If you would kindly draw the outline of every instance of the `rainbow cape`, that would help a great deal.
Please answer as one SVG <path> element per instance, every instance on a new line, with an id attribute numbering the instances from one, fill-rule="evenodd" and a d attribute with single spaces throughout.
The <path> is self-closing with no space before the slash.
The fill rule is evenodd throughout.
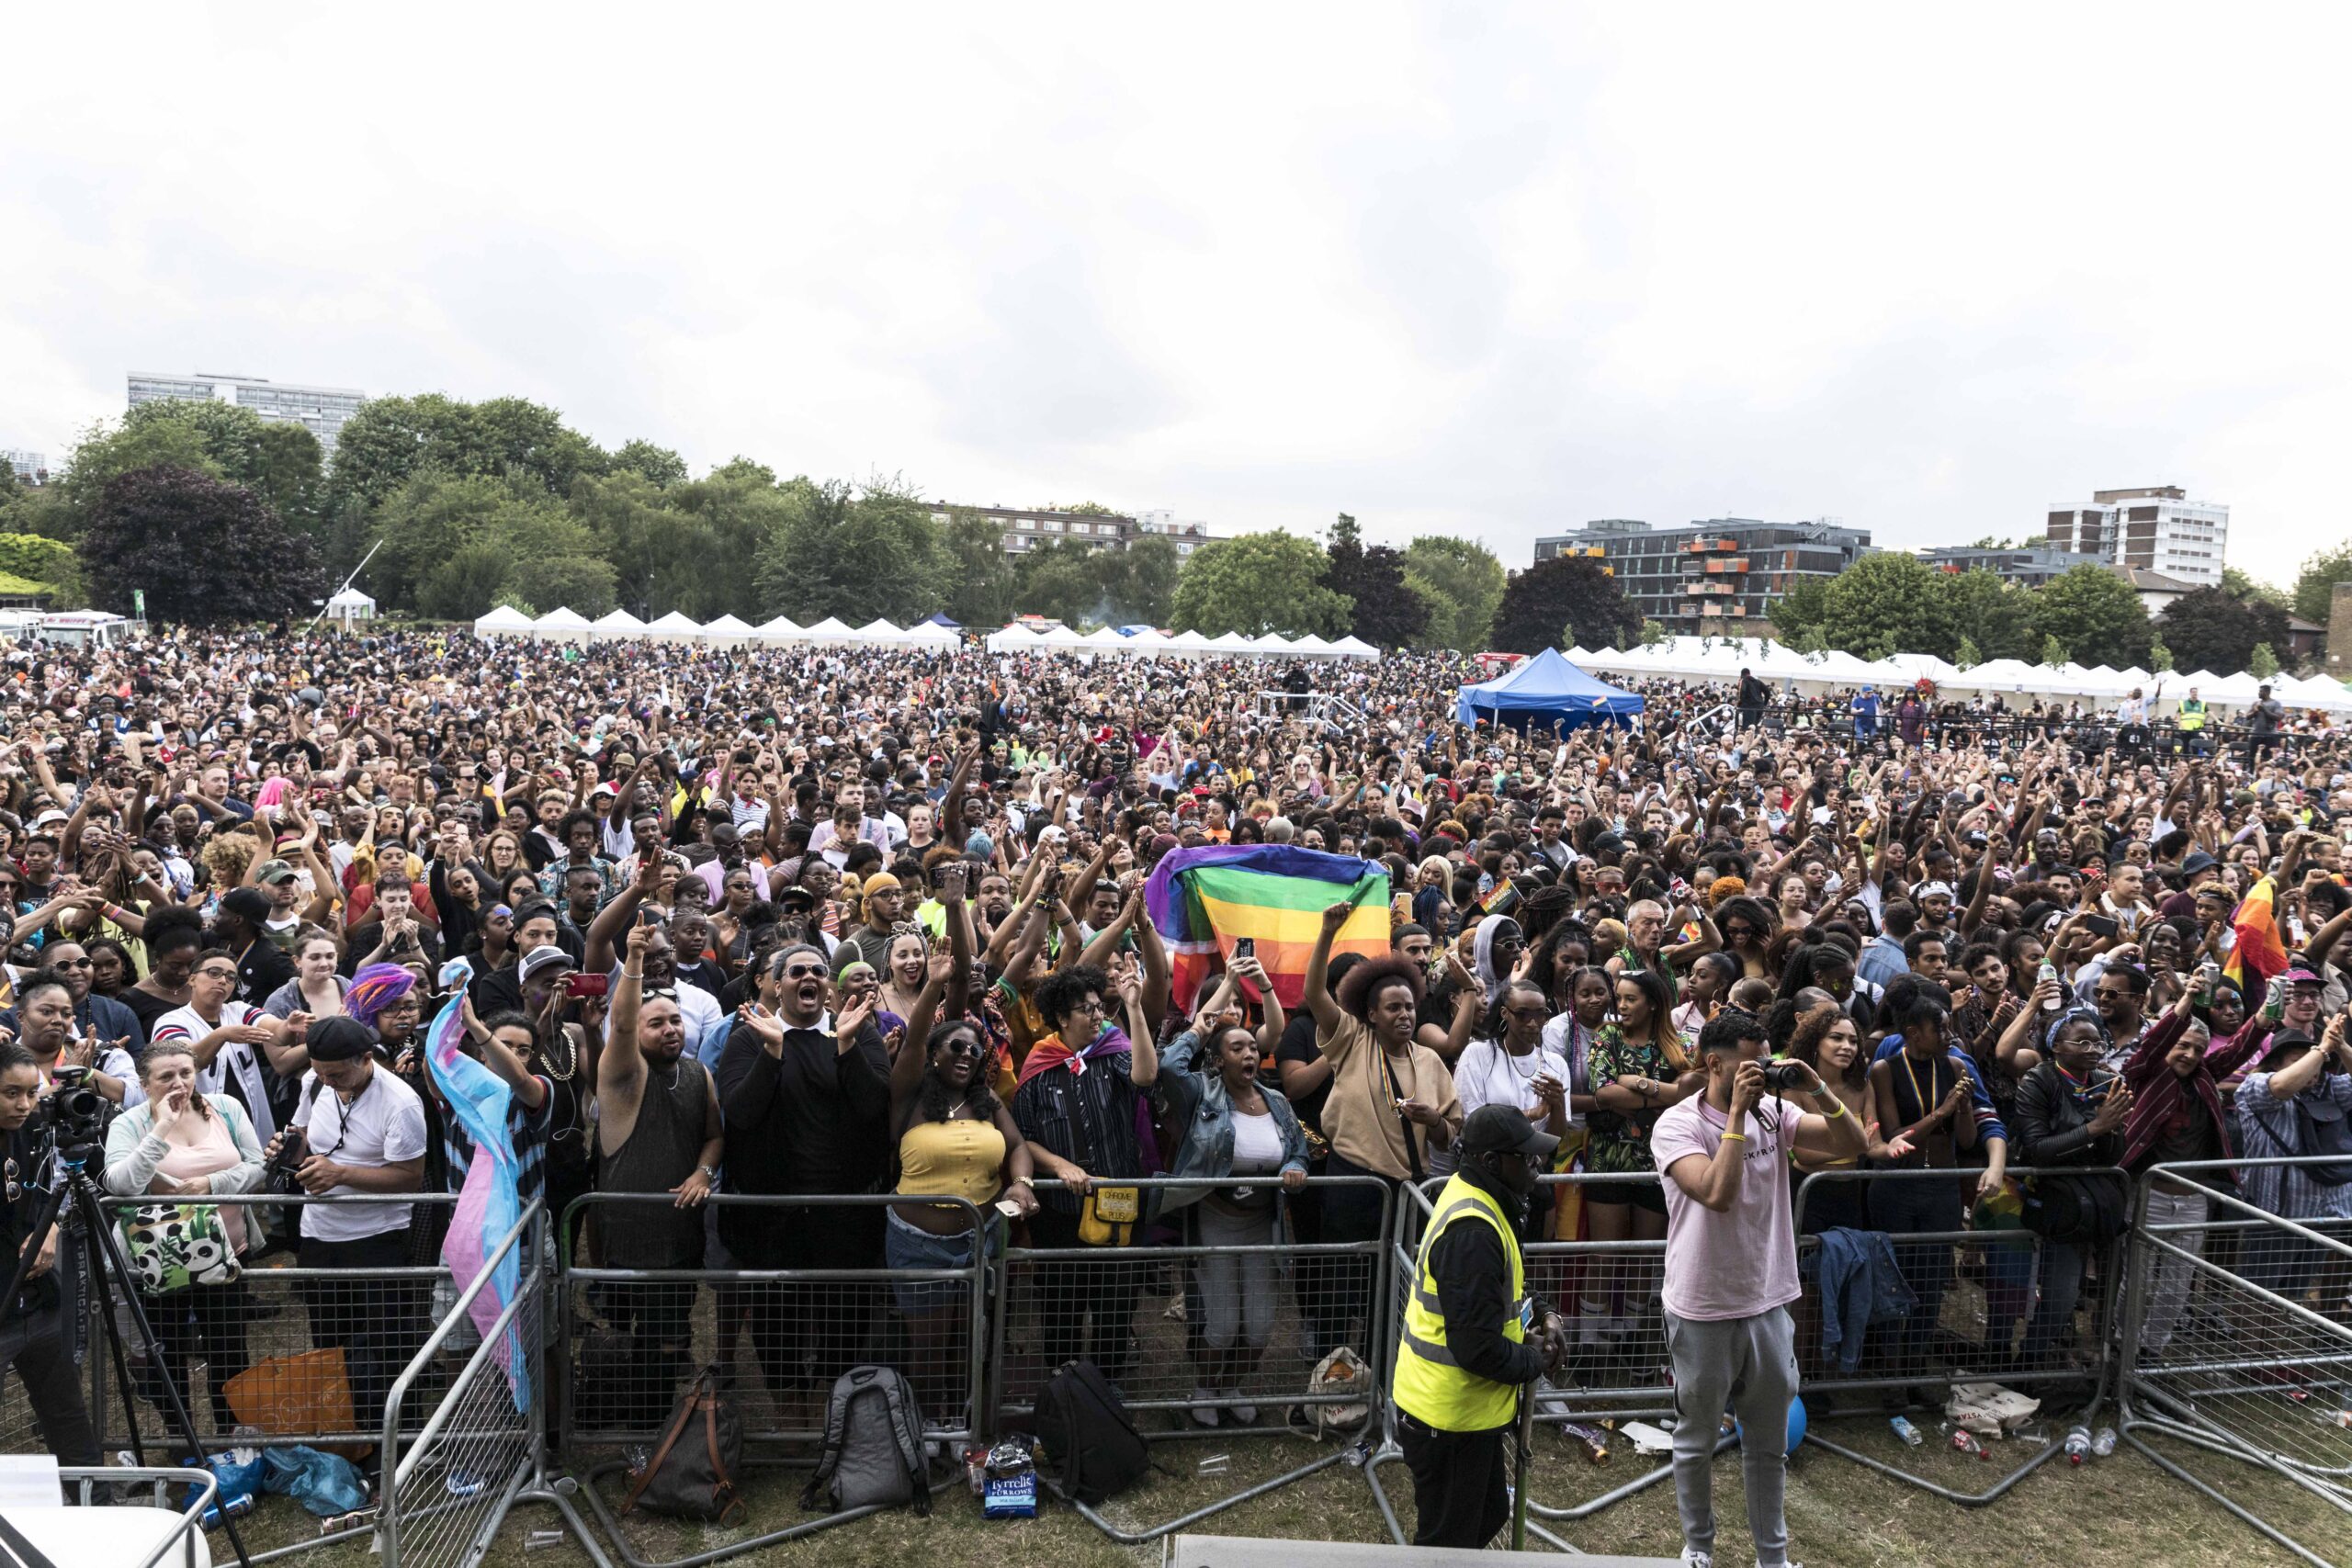
<path id="1" fill-rule="evenodd" d="M 1221 971 L 1237 938 L 1248 937 L 1285 1009 L 1301 1007 L 1305 975 L 1326 907 L 1343 900 L 1357 907 L 1333 940 L 1331 953 L 1386 954 L 1390 939 L 1388 874 L 1373 862 L 1283 844 L 1208 845 L 1171 852 L 1158 863 L 1146 886 L 1147 910 L 1171 953 L 1171 1005 L 1189 1013 L 1203 985 Z"/>
<path id="2" fill-rule="evenodd" d="M 508 1126 L 509 1085 L 487 1066 L 462 1052 L 464 983 L 470 971 L 458 960 L 443 975 L 443 986 L 452 987 L 451 997 L 434 1020 L 426 1039 L 426 1060 L 440 1092 L 475 1150 L 443 1246 L 442 1259 L 452 1270 L 456 1291 L 461 1295 L 484 1269 L 485 1262 L 520 1219 L 519 1167 Z M 500 1258 L 490 1283 L 472 1300 L 469 1314 L 485 1339 L 521 1289 L 520 1263 L 527 1243 L 520 1243 Z M 528 1412 L 533 1347 L 521 1342 L 519 1315 L 494 1353 L 505 1373 L 518 1412 Z"/>
<path id="3" fill-rule="evenodd" d="M 2262 1004 L 2255 991 L 2288 967 L 2289 957 L 2275 914 L 2275 880 L 2267 874 L 2258 879 L 2232 917 L 2235 942 L 2222 972 L 2238 985 L 2249 1013 Z"/>

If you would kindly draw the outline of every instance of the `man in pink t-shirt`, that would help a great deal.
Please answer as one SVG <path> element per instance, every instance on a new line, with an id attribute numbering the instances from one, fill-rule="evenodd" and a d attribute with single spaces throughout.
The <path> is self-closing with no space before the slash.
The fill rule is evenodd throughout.
<path id="1" fill-rule="evenodd" d="M 1728 1402 L 1744 1427 L 1743 1465 L 1749 1518 L 1758 1568 L 1787 1568 L 1784 1496 L 1786 1414 L 1799 1382 L 1790 1304 L 1801 1295 L 1787 1176 L 1791 1147 L 1825 1156 L 1860 1158 L 1867 1139 L 1858 1122 L 1807 1066 L 1794 1062 L 1780 1063 L 1820 1112 L 1765 1091 L 1765 1023 L 1752 1013 L 1727 1009 L 1703 1025 L 1697 1043 L 1707 1089 L 1663 1112 L 1651 1132 L 1651 1152 L 1664 1180 L 1668 1224 L 1663 1298 L 1678 1415 L 1673 1465 L 1687 1568 L 1712 1568 L 1714 1531 L 1710 1476 L 1719 1419 Z"/>

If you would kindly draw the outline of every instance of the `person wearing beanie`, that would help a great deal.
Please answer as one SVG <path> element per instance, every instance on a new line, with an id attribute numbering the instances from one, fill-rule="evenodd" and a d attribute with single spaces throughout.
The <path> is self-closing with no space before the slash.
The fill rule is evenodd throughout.
<path id="1" fill-rule="evenodd" d="M 898 878 L 888 871 L 878 871 L 865 877 L 859 889 L 865 920 L 854 931 L 844 935 L 834 956 L 836 973 L 854 962 L 863 961 L 872 964 L 878 973 L 887 965 L 889 946 L 905 895 Z"/>

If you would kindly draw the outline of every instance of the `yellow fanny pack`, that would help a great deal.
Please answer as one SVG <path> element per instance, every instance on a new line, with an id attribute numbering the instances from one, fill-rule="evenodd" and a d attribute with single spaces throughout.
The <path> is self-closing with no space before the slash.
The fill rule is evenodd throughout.
<path id="1" fill-rule="evenodd" d="M 1096 1187 L 1086 1195 L 1081 1205 L 1078 1228 L 1080 1240 L 1090 1246 L 1123 1247 L 1129 1244 L 1140 1214 L 1140 1190 L 1134 1187 Z"/>

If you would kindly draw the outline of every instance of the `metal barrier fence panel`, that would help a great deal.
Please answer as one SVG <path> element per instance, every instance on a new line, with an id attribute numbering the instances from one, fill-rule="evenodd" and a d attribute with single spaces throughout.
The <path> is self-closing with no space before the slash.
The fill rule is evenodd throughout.
<path id="1" fill-rule="evenodd" d="M 1893 1404 L 1917 1408 L 1919 1393 L 1939 1399 L 1954 1382 L 1989 1382 L 2070 1407 L 2095 1411 L 2114 1382 L 2117 1320 L 2127 1253 L 2124 1236 L 2051 1240 L 2014 1219 L 1992 1222 L 1973 1200 L 1980 1171 L 1890 1170 L 1811 1174 L 1800 1186 L 1794 1207 L 1806 1293 L 1796 1305 L 1802 1397 L 1809 1401 L 1808 1443 L 1955 1503 L 1989 1505 L 2063 1450 L 2063 1426 L 2043 1418 L 2041 1442 L 1988 1445 L 1992 1457 L 2017 1459 L 1980 1490 L 1958 1490 L 1828 1437 L 1819 1423 L 1842 1415 L 1891 1415 Z M 1853 1370 L 1829 1356 L 1817 1262 L 1823 1254 L 1822 1231 L 1839 1227 L 1888 1234 L 1897 1269 L 1919 1303 L 1905 1320 L 1866 1327 Z M 2118 1215 L 2129 1214 L 2130 1178 L 2116 1168 L 2015 1168 L 2007 1174 L 2029 1192 L 2036 1185 L 2107 1183 Z"/>
<path id="2" fill-rule="evenodd" d="M 173 1201 L 220 1213 L 225 1228 L 286 1239 L 287 1246 L 263 1253 L 255 1241 L 238 1281 L 141 1297 L 157 1342 L 143 1344 L 126 1305 L 92 1299 L 82 1348 L 94 1401 L 92 1413 L 102 1448 L 121 1446 L 135 1427 L 143 1442 L 169 1444 L 173 1435 L 157 1373 L 164 1370 L 178 1383 L 200 1433 L 225 1440 L 239 1421 L 241 1404 L 275 1440 L 318 1445 L 370 1445 L 378 1440 L 386 1395 L 448 1301 L 450 1273 L 435 1258 L 426 1264 L 356 1268 L 303 1268 L 295 1230 L 305 1209 L 331 1203 L 342 1215 L 455 1204 L 453 1194 L 341 1195 L 334 1197 L 238 1195 Z M 112 1312 L 131 1361 L 134 1408 L 123 1409 L 99 1313 Z M 154 1200 L 107 1198 L 104 1206 L 120 1222 Z"/>
<path id="3" fill-rule="evenodd" d="M 968 1222 L 964 1261 L 951 1267 L 893 1270 L 883 1266 L 883 1232 L 895 1200 L 888 1196 L 711 1196 L 714 1210 L 756 1213 L 782 1236 L 822 1234 L 849 1245 L 832 1256 L 870 1258 L 870 1266 L 819 1269 L 606 1268 L 595 1264 L 601 1235 L 610 1227 L 673 1212 L 670 1195 L 597 1192 L 575 1200 L 563 1215 L 558 1293 L 560 1447 L 639 1445 L 655 1442 L 687 1377 L 713 1364 L 729 1373 L 750 1442 L 814 1443 L 821 1438 L 832 1382 L 854 1365 L 882 1364 L 902 1371 L 915 1389 L 929 1436 L 944 1442 L 967 1440 L 985 1404 L 990 1269 L 979 1239 L 1001 1235 L 999 1218 L 960 1200 L 924 1199 L 928 1208 L 960 1209 Z"/>
<path id="4" fill-rule="evenodd" d="M 2294 1222 L 2248 1201 L 2229 1182 L 2295 1206 L 2338 1207 L 2323 1190 L 2293 1187 L 2318 1160 L 2303 1159 L 2154 1167 L 2141 1183 L 2133 1240 L 2138 1256 L 2127 1327 L 2122 1435 L 2145 1455 L 2284 1547 L 2312 1562 L 2326 1562 L 2290 1532 L 2291 1520 L 2262 1516 L 2242 1488 L 2190 1467 L 2196 1456 L 2211 1453 L 2272 1472 L 2316 1500 L 2352 1514 L 2352 1220 L 2329 1214 Z M 2150 1444 L 2151 1435 L 2176 1440 L 2167 1452 Z"/>
<path id="5" fill-rule="evenodd" d="M 1052 1371 L 1068 1359 L 1091 1359 L 1121 1391 L 1131 1412 L 1159 1412 L 1161 1424 L 1139 1423 L 1148 1439 L 1281 1434 L 1293 1426 L 1312 1432 L 1317 1411 L 1364 1405 L 1364 1437 L 1377 1433 L 1386 1318 L 1382 1277 L 1394 1219 L 1394 1189 L 1377 1177 L 1317 1178 L 1292 1190 L 1278 1178 L 1229 1179 L 1216 1184 L 1162 1179 L 1135 1182 L 1152 1221 L 1136 1233 L 1150 1244 L 1125 1247 L 1008 1248 L 999 1268 L 1003 1289 L 990 1351 L 1000 1425 L 1022 1426 Z M 1152 1541 L 1355 1456 L 1350 1440 L 1317 1448 L 1304 1464 L 1162 1523 L 1128 1528 L 1072 1499 L 1080 1513 L 1116 1542 L 1131 1545 Z M 1329 1351 L 1351 1349 L 1371 1373 L 1371 1392 L 1317 1393 L 1311 1373 Z M 1310 1205 L 1312 1241 L 1295 1241 L 1299 1204 Z M 1061 1183 L 1037 1183 L 1042 1201 L 1069 1195 Z"/>
<path id="6" fill-rule="evenodd" d="M 544 1411 L 544 1309 L 548 1279 L 542 1265 L 543 1208 L 535 1199 L 485 1258 L 483 1269 L 458 1295 L 401 1373 L 387 1399 L 382 1426 L 383 1481 L 378 1538 L 380 1559 L 392 1568 L 451 1568 L 478 1562 L 533 1470 L 534 1442 Z M 518 1263 L 516 1294 L 493 1314 L 495 1273 L 509 1257 Z"/>

